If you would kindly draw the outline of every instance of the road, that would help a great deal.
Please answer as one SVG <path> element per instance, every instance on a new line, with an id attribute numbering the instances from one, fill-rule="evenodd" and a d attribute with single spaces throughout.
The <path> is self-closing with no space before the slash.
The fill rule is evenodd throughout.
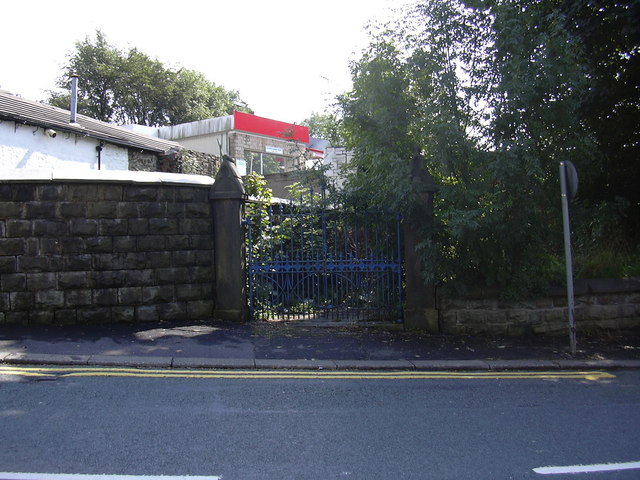
<path id="1" fill-rule="evenodd" d="M 640 479 L 640 458 L 640 371 L 625 371 L 577 375 L 525 373 L 466 375 L 441 373 L 426 375 L 355 372 L 337 376 L 332 372 L 214 372 L 119 369 L 39 368 L 0 366 L 0 472 L 199 476 L 233 479 L 587 479 Z M 543 475 L 533 470 L 542 467 L 608 464 L 625 462 L 628 469 L 597 473 Z"/>

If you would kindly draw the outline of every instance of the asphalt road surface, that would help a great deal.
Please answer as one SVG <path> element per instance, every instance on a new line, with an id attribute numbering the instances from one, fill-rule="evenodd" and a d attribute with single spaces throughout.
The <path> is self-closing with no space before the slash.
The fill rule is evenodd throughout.
<path id="1" fill-rule="evenodd" d="M 22 474 L 23 478 L 61 478 L 43 474 L 163 475 L 234 479 L 586 479 L 640 479 L 640 371 L 625 371 L 584 374 L 510 372 L 504 375 L 487 372 L 478 375 L 362 372 L 211 372 L 59 367 L 50 369 L 0 365 L 0 471 Z M 577 473 L 561 473 L 569 466 Z M 600 468 L 607 472 L 588 472 Z"/>

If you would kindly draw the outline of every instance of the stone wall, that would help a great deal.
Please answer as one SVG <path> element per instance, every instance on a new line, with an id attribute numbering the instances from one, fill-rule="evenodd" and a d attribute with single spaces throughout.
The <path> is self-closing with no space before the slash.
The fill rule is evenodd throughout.
<path id="1" fill-rule="evenodd" d="M 159 171 L 158 165 L 159 163 L 158 155 L 152 152 L 144 151 L 133 149 L 129 149 L 129 170 L 134 171 Z"/>
<path id="2" fill-rule="evenodd" d="M 440 331 L 450 334 L 503 334 L 512 335 L 535 334 L 568 334 L 568 320 L 566 290 L 557 289 L 550 292 L 548 296 L 529 301 L 517 302 L 503 302 L 490 292 L 476 292 L 463 298 L 442 294 L 438 296 L 438 304 Z M 640 328 L 640 279 L 616 280 L 602 279 L 576 281 L 574 298 L 576 327 L 579 333 L 586 333 L 607 330 L 627 330 Z"/>
<path id="3" fill-rule="evenodd" d="M 288 172 L 268 174 L 264 175 L 266 186 L 272 190 L 272 196 L 279 198 L 288 199 L 290 195 L 287 188 L 296 183 L 301 183 L 305 181 L 305 172 L 301 171 L 292 171 Z M 319 187 L 316 187 L 316 191 L 319 191 Z"/>
<path id="4" fill-rule="evenodd" d="M 213 307 L 214 263 L 212 241 L 212 225 L 209 198 L 210 185 L 187 184 L 184 176 L 179 176 L 182 183 L 168 183 L 166 178 L 155 183 L 104 181 L 65 181 L 0 183 L 0 323 L 45 324 L 127 322 L 205 319 L 210 317 Z"/>
<path id="5" fill-rule="evenodd" d="M 220 158 L 214 155 L 209 154 L 186 149 L 181 149 L 179 159 L 180 165 L 179 169 L 176 173 L 203 175 L 215 178 L 216 175 L 220 167 Z"/>
<path id="6" fill-rule="evenodd" d="M 155 171 L 170 173 L 201 175 L 208 176 L 214 179 L 220 166 L 220 158 L 214 155 L 209 154 L 187 149 L 182 149 L 179 151 L 172 151 L 165 154 L 157 154 L 131 149 L 129 152 L 129 170 L 134 171 L 146 171 L 150 172 Z"/>

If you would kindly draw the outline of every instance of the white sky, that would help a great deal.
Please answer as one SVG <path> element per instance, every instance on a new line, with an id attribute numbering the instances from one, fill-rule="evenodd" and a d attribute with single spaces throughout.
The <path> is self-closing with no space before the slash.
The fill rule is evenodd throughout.
<path id="1" fill-rule="evenodd" d="M 158 0 L 94 0 L 53 2 L 37 0 L 11 0 L 0 5 L 1 42 L 0 53 L 0 88 L 33 100 L 45 100 L 47 90 L 53 89 L 68 55 L 74 50 L 75 42 L 90 36 L 93 40 L 96 29 L 103 30 L 110 44 L 124 50 L 134 47 L 171 67 L 192 69 L 203 73 L 207 79 L 230 90 L 238 90 L 241 97 L 258 115 L 288 122 L 300 122 L 313 112 L 322 113 L 338 94 L 350 88 L 349 60 L 357 59 L 361 49 L 369 43 L 363 27 L 372 19 L 385 20 L 395 17 L 393 10 L 412 1 L 408 0 L 182 0 L 178 1 Z"/>

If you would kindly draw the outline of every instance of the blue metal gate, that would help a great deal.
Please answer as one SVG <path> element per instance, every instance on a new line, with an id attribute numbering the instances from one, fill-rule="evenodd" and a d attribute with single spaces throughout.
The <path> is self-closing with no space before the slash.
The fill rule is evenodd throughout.
<path id="1" fill-rule="evenodd" d="M 277 320 L 294 321 L 308 319 L 321 319 L 333 321 L 402 321 L 403 281 L 400 229 L 400 216 L 383 211 L 347 212 L 342 209 L 303 207 L 292 204 L 273 206 L 246 217 L 247 237 L 247 264 L 250 317 L 255 320 Z"/>

